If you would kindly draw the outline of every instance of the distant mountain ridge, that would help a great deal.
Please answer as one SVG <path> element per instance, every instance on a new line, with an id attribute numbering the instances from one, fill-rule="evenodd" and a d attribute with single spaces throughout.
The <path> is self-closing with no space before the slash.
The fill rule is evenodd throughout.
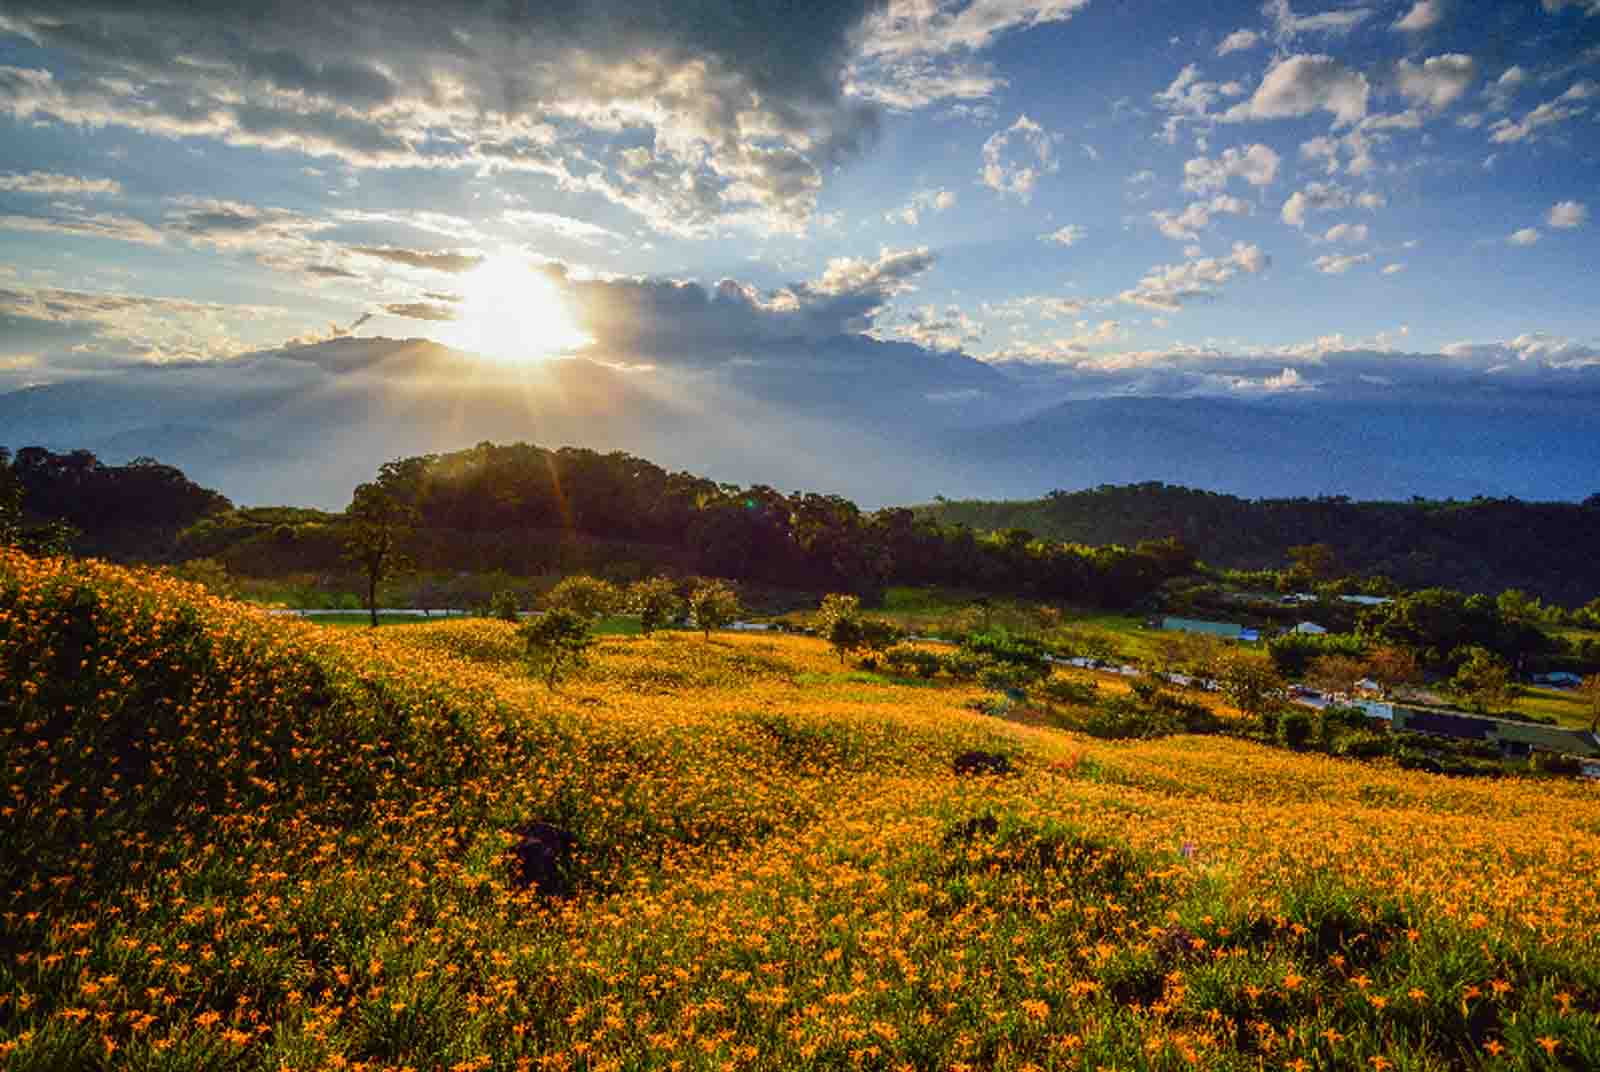
<path id="1" fill-rule="evenodd" d="M 143 455 L 158 457 L 241 503 L 344 506 L 351 488 L 392 458 L 522 440 L 625 451 L 720 480 L 840 493 L 867 507 L 949 498 L 1026 499 L 1054 489 L 1160 481 L 1250 497 L 1342 494 L 1364 499 L 1507 497 L 1575 501 L 1590 493 L 1600 468 L 1600 408 L 1570 407 L 1556 415 L 1510 393 L 1444 399 L 1371 397 L 1333 402 L 1313 391 L 1231 397 L 1130 395 L 1062 401 L 1048 375 L 1028 379 L 965 356 L 856 335 L 707 354 L 703 363 L 651 366 L 649 353 L 618 355 L 614 363 L 578 358 L 508 368 L 428 341 L 357 337 L 265 350 L 225 362 L 136 368 L 0 394 L 0 446 L 92 450 L 112 464 Z"/>
<path id="2" fill-rule="evenodd" d="M 1178 536 L 1206 563 L 1221 568 L 1257 569 L 1285 567 L 1289 547 L 1320 542 L 1333 547 L 1341 571 L 1389 576 L 1407 589 L 1438 585 L 1492 594 L 1513 586 L 1565 605 L 1580 605 L 1600 595 L 1600 493 L 1582 503 L 1524 502 L 1511 498 L 1460 501 L 1358 502 L 1339 497 L 1252 500 L 1158 482 L 1068 492 L 1058 491 L 1039 499 L 1016 501 L 948 501 L 917 507 L 919 513 L 948 524 L 964 524 L 979 530 L 1025 529 L 1042 538 L 1089 544 L 1122 543 Z"/>

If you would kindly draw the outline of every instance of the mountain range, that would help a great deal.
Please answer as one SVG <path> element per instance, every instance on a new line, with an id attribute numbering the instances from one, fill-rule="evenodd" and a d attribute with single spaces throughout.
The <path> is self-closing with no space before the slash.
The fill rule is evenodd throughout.
<path id="1" fill-rule="evenodd" d="M 1366 499 L 1508 497 L 1578 501 L 1600 488 L 1600 413 L 1544 408 L 1515 398 L 1326 400 L 1307 392 L 1252 398 L 1131 396 L 1063 399 L 1043 381 L 1013 375 L 973 358 L 855 335 L 824 343 L 777 343 L 752 353 L 721 354 L 699 366 L 574 358 L 510 368 L 427 341 L 353 337 L 262 351 L 226 362 L 141 367 L 0 394 L 0 445 L 87 448 L 109 463 L 153 455 L 241 503 L 343 507 L 353 487 L 391 458 L 458 449 L 487 440 L 622 450 L 726 481 L 837 492 L 868 506 L 952 498 L 1021 498 L 1102 484 L 1165 481 L 1247 496 L 1342 495 Z"/>

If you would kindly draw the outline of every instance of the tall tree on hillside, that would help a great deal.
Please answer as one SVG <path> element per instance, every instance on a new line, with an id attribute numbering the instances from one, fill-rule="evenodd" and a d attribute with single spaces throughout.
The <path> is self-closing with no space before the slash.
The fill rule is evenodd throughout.
<path id="1" fill-rule="evenodd" d="M 721 580 L 704 580 L 694 588 L 688 599 L 688 605 L 698 627 L 702 630 L 708 642 L 712 630 L 724 628 L 736 619 L 741 609 L 737 595 L 732 588 Z"/>
<path id="2" fill-rule="evenodd" d="M 1451 688 L 1463 698 L 1473 710 L 1483 713 L 1506 708 L 1514 701 L 1517 693 L 1509 665 L 1501 658 L 1484 648 L 1473 646 L 1465 649 L 1463 661 L 1451 681 Z"/>
<path id="3" fill-rule="evenodd" d="M 346 512 L 345 555 L 365 572 L 367 583 L 367 601 L 373 628 L 378 626 L 377 592 L 380 582 L 402 571 L 408 563 L 403 548 L 405 540 L 415 527 L 417 514 L 413 504 L 414 487 L 410 486 L 407 478 L 412 475 L 403 462 L 390 462 L 381 467 L 377 480 L 359 485 Z"/>

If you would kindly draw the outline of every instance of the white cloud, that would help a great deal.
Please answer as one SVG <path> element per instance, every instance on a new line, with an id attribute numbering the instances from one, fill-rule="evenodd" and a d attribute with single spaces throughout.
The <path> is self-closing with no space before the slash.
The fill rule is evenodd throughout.
<path id="1" fill-rule="evenodd" d="M 984 327 L 956 306 L 950 305 L 941 310 L 931 305 L 925 305 L 908 312 L 903 323 L 894 326 L 893 334 L 931 350 L 943 352 L 960 351 L 980 341 L 984 334 Z"/>
<path id="2" fill-rule="evenodd" d="M 1347 34 L 1371 15 L 1371 9 L 1363 7 L 1354 7 L 1308 15 L 1297 15 L 1290 7 L 1288 0 L 1268 0 L 1262 11 L 1273 20 L 1275 36 L 1280 42 L 1284 42 L 1299 34 L 1322 33 L 1333 35 Z"/>
<path id="3" fill-rule="evenodd" d="M 1162 138 L 1170 144 L 1176 144 L 1178 131 L 1183 122 L 1211 122 L 1215 117 L 1211 112 L 1211 106 L 1226 97 L 1240 96 L 1245 88 L 1235 82 L 1219 83 L 1202 80 L 1198 65 L 1190 64 L 1185 66 L 1170 84 L 1162 91 L 1154 95 L 1153 101 L 1163 110 L 1170 113 L 1164 125 Z"/>
<path id="4" fill-rule="evenodd" d="M 975 56 L 1009 33 L 1069 19 L 1089 0 L 891 0 L 865 21 L 858 53 L 845 75 L 846 93 L 901 110 L 917 109 L 940 100 L 987 100 L 1008 83 Z M 726 25 L 737 25 L 738 15 L 725 18 Z"/>
<path id="5" fill-rule="evenodd" d="M 1320 110 L 1332 113 L 1337 125 L 1353 124 L 1366 115 L 1370 87 L 1364 75 L 1349 69 L 1332 57 L 1324 55 L 1292 55 L 1275 62 L 1250 99 L 1233 106 L 1222 117 L 1226 122 L 1301 117 Z"/>
<path id="6" fill-rule="evenodd" d="M 1397 66 L 1397 81 L 1400 92 L 1413 103 L 1437 111 L 1442 110 L 1461 97 L 1476 78 L 1477 64 L 1470 55 L 1451 53 L 1425 59 L 1420 66 L 1402 59 Z"/>
<path id="7" fill-rule="evenodd" d="M 1231 178 L 1238 177 L 1255 186 L 1269 185 L 1277 176 L 1281 158 L 1274 150 L 1264 144 L 1256 143 L 1244 148 L 1228 148 L 1215 160 L 1204 157 L 1193 158 L 1186 162 L 1184 188 L 1194 193 L 1203 193 L 1223 189 Z"/>
<path id="8" fill-rule="evenodd" d="M 556 213 L 526 210 L 507 210 L 501 213 L 501 220 L 513 225 L 532 229 L 591 244 L 608 239 L 621 240 L 623 236 L 604 227 L 582 220 Z"/>
<path id="9" fill-rule="evenodd" d="M 981 51 L 1012 30 L 1066 21 L 1087 4 L 1089 0 L 973 0 L 964 4 L 961 0 L 893 0 L 867 24 L 863 53 L 868 56 L 909 56 Z"/>
<path id="10" fill-rule="evenodd" d="M 1370 263 L 1373 259 L 1371 254 L 1326 255 L 1316 258 L 1314 265 L 1318 271 L 1327 274 L 1343 274 L 1352 268 L 1364 264 Z"/>
<path id="11" fill-rule="evenodd" d="M 1588 220 L 1588 209 L 1585 204 L 1574 200 L 1567 200 L 1555 204 L 1548 213 L 1547 222 L 1550 227 L 1560 229 L 1571 229 L 1583 226 Z"/>
<path id="12" fill-rule="evenodd" d="M 1570 87 L 1561 97 L 1542 103 L 1524 115 L 1520 120 L 1501 119 L 1490 125 L 1490 140 L 1496 144 L 1515 143 L 1537 138 L 1543 128 L 1555 125 L 1584 114 L 1586 107 L 1562 102 L 1583 100 L 1588 96 L 1587 83 L 1579 82 Z"/>
<path id="13" fill-rule="evenodd" d="M 1420 32 L 1432 29 L 1442 21 L 1445 11 L 1445 0 L 1416 0 L 1415 4 L 1406 15 L 1394 23 L 1394 29 L 1407 32 Z"/>
<path id="14" fill-rule="evenodd" d="M 899 222 L 911 226 L 917 225 L 924 213 L 931 212 L 937 213 L 945 211 L 954 206 L 958 196 L 952 191 L 941 188 L 918 191 L 913 194 L 906 204 L 885 214 L 885 219 L 891 222 Z"/>
<path id="15" fill-rule="evenodd" d="M 1156 223 L 1161 234 L 1175 241 L 1195 241 L 1198 237 L 1198 233 L 1210 226 L 1214 214 L 1248 215 L 1250 211 L 1250 204 L 1242 199 L 1223 194 L 1206 201 L 1191 202 L 1180 214 L 1167 211 L 1155 211 L 1148 214 Z"/>
<path id="16" fill-rule="evenodd" d="M 122 191 L 121 184 L 114 180 L 102 178 L 90 178 L 37 171 L 26 173 L 15 173 L 0 175 L 0 192 L 63 196 L 118 196 Z"/>
<path id="17" fill-rule="evenodd" d="M 54 288 L 0 289 L 0 318 L 52 325 L 55 330 L 73 335 L 70 347 L 75 363 L 105 366 L 135 362 L 160 364 L 183 360 L 211 361 L 235 356 L 249 349 L 235 334 L 249 322 L 284 318 L 286 311 L 275 307 L 243 304 L 232 305 L 135 294 L 98 292 Z"/>
<path id="18" fill-rule="evenodd" d="M 1270 259 L 1258 246 L 1236 241 L 1229 256 L 1222 258 L 1203 258 L 1152 268 L 1135 287 L 1122 292 L 1119 297 L 1123 302 L 1164 311 L 1178 311 L 1188 302 L 1214 298 L 1219 287 L 1236 277 L 1239 273 L 1258 274 L 1270 265 Z"/>
<path id="19" fill-rule="evenodd" d="M 0 215 L 0 230 L 6 230 L 37 233 L 53 233 L 149 245 L 160 245 L 166 240 L 161 232 L 135 218 L 102 213 L 92 214 L 76 212 L 68 212 L 52 216 L 12 215 Z"/>
<path id="20" fill-rule="evenodd" d="M 1061 227 L 1055 231 L 1040 236 L 1041 241 L 1047 241 L 1066 246 L 1072 246 L 1086 235 L 1086 230 L 1081 225 L 1070 224 Z"/>
<path id="21" fill-rule="evenodd" d="M 1387 199 L 1383 194 L 1369 191 L 1358 195 L 1355 202 L 1357 206 L 1365 210 L 1374 211 L 1387 205 Z"/>
<path id="22" fill-rule="evenodd" d="M 1280 214 L 1284 222 L 1296 227 L 1303 227 L 1309 213 L 1329 211 L 1347 207 L 1352 203 L 1350 191 L 1336 184 L 1322 183 L 1311 183 L 1285 201 Z"/>
<path id="23" fill-rule="evenodd" d="M 1261 35 L 1254 31 L 1246 29 L 1241 29 L 1229 34 L 1218 46 L 1216 50 L 1216 55 L 1221 56 L 1227 55 L 1233 52 L 1251 49 L 1257 46 L 1261 41 Z"/>
<path id="24" fill-rule="evenodd" d="M 1568 7 L 1577 8 L 1587 16 L 1595 16 L 1600 15 L 1600 0 L 1541 0 L 1542 10 L 1552 14 L 1558 13 Z"/>
<path id="25" fill-rule="evenodd" d="M 1404 263 L 1392 263 L 1385 266 L 1382 270 L 1382 274 L 1387 275 L 1393 275 L 1401 273 L 1405 270 L 1406 266 Z"/>
<path id="26" fill-rule="evenodd" d="M 1539 241 L 1541 236 L 1537 229 L 1529 227 L 1520 229 L 1512 233 L 1506 240 L 1510 244 L 1525 247 L 1533 245 Z"/>
<path id="27" fill-rule="evenodd" d="M 1368 240 L 1369 232 L 1367 225 L 1361 224 L 1340 223 L 1329 228 L 1323 237 L 1325 241 L 1337 243 L 1359 244 Z"/>
<path id="28" fill-rule="evenodd" d="M 988 137 L 982 148 L 983 166 L 980 171 L 981 182 L 1002 195 L 1014 195 L 1025 203 L 1029 202 L 1040 175 L 1056 172 L 1059 166 L 1055 158 L 1052 139 L 1041 126 L 1021 114 L 1013 125 Z M 1008 148 L 1014 136 L 1021 144 L 1020 159 L 1008 159 Z"/>
<path id="29" fill-rule="evenodd" d="M 1485 88 L 1484 95 L 1490 99 L 1490 107 L 1496 110 L 1506 110 L 1516 92 L 1529 78 L 1522 67 L 1514 65 L 1503 72 L 1495 81 Z"/>

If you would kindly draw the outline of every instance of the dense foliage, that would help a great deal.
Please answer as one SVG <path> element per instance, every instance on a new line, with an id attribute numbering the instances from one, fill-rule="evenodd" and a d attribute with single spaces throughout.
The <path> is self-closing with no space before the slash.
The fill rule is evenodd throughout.
<path id="1" fill-rule="evenodd" d="M 873 602 L 888 584 L 951 584 L 1115 607 L 1130 607 L 1149 597 L 1163 582 L 1192 570 L 1194 558 L 1180 542 L 1157 539 L 1133 547 L 1072 545 L 1000 535 L 989 537 L 919 519 L 908 508 L 866 512 L 839 496 L 722 484 L 686 473 L 671 473 L 627 453 L 484 443 L 467 451 L 397 460 L 386 464 L 377 482 L 414 512 L 417 524 L 408 551 L 421 568 L 498 568 L 521 574 L 589 569 L 620 559 L 635 561 L 646 574 L 669 564 L 688 572 L 802 589 L 853 592 Z M 248 542 L 251 558 L 278 564 L 298 546 L 305 556 L 301 568 L 325 568 L 330 562 L 326 518 L 311 519 L 305 540 L 242 511 L 232 544 L 226 521 L 209 521 L 185 536 L 192 553 L 229 558 L 231 548 Z M 609 553 L 585 554 L 609 544 Z"/>
<path id="2" fill-rule="evenodd" d="M 109 557 L 159 559 L 170 557 L 177 532 L 201 519 L 229 510 L 232 504 L 221 494 L 193 483 L 178 469 L 144 457 L 120 466 L 103 464 L 91 451 L 79 450 L 59 454 L 40 447 L 26 447 L 12 454 L 0 446 L 0 515 L 11 508 L 11 496 L 19 495 L 20 521 L 31 520 L 35 528 L 50 522 L 61 522 L 75 530 L 72 540 L 75 550 Z"/>
<path id="3" fill-rule="evenodd" d="M 1600 595 L 1600 559 L 1592 551 L 1600 542 L 1600 494 L 1581 503 L 1537 503 L 1508 499 L 1475 499 L 1467 501 L 1353 502 L 1344 497 L 1254 500 L 1158 483 L 1052 492 L 1038 501 L 949 501 L 918 508 L 917 517 L 989 531 L 1022 530 L 1046 539 L 1092 544 L 1122 543 L 1176 536 L 1212 567 L 1249 570 L 1276 569 L 1289 563 L 1291 548 L 1325 545 L 1333 550 L 1336 572 L 1384 575 L 1405 588 L 1441 586 L 1488 594 L 1515 587 L 1573 607 Z"/>

